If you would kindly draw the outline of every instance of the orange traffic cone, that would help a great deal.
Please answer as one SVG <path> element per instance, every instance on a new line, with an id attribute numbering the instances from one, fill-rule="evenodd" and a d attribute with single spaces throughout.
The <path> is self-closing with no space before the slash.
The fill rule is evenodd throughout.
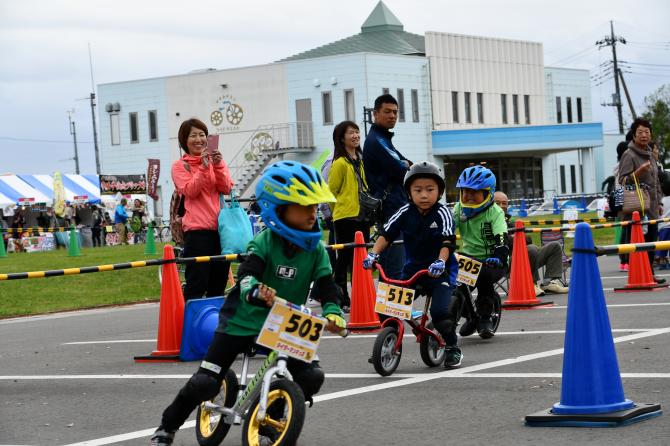
<path id="1" fill-rule="evenodd" d="M 179 361 L 180 348 L 184 315 L 184 300 L 177 268 L 175 263 L 169 263 L 161 266 L 163 270 L 158 327 L 157 349 L 147 356 L 138 356 L 134 357 L 135 362 L 174 362 Z M 163 259 L 167 260 L 175 258 L 172 245 L 165 244 Z"/>
<path id="2" fill-rule="evenodd" d="M 352 275 L 351 309 L 349 322 L 347 326 L 350 330 L 375 330 L 380 328 L 380 323 L 377 315 L 374 310 L 376 294 L 371 271 L 363 268 L 362 264 L 367 255 L 367 250 L 364 246 L 354 247 Z M 364 238 L 362 232 L 358 231 L 355 234 L 355 243 L 358 245 L 364 245 Z"/>
<path id="3" fill-rule="evenodd" d="M 629 269 L 628 282 L 625 287 L 614 288 L 615 292 L 649 291 L 667 287 L 669 284 L 658 284 L 654 279 L 647 252 L 642 251 L 629 254 Z M 644 236 L 640 222 L 640 217 L 638 212 L 633 212 L 631 230 L 631 236 L 630 243 L 645 243 Z"/>
<path id="4" fill-rule="evenodd" d="M 510 283 L 507 300 L 502 305 L 502 307 L 509 310 L 514 309 L 527 309 L 538 306 L 545 305 L 550 305 L 554 302 L 544 302 L 538 299 L 536 296 L 528 255 L 525 237 L 524 226 L 522 220 L 516 220 L 515 227 L 514 240 L 511 267 Z"/>

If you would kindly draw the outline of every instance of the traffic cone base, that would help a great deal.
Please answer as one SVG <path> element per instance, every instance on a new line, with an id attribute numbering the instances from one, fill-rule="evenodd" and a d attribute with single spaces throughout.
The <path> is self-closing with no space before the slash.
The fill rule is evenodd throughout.
<path id="1" fill-rule="evenodd" d="M 650 285 L 648 286 L 644 285 L 638 286 L 626 286 L 612 289 L 616 292 L 627 292 L 650 291 L 662 291 L 670 285 L 668 284 L 660 284 L 654 283 L 654 285 Z"/>
<path id="2" fill-rule="evenodd" d="M 660 404 L 650 404 L 642 403 L 640 404 L 634 404 L 632 408 L 613 412 L 596 414 L 558 414 L 549 409 L 531 414 L 525 417 L 525 425 L 535 427 L 617 427 L 631 424 L 662 415 L 662 410 Z"/>
<path id="3" fill-rule="evenodd" d="M 372 274 L 370 270 L 365 270 L 362 265 L 363 261 L 367 255 L 366 247 L 360 246 L 354 248 L 352 272 L 351 308 L 350 317 L 347 328 L 354 331 L 363 331 L 376 330 L 381 327 L 378 317 L 374 310 L 376 294 Z M 355 243 L 358 245 L 364 245 L 364 238 L 362 232 L 358 231 L 355 234 Z"/>

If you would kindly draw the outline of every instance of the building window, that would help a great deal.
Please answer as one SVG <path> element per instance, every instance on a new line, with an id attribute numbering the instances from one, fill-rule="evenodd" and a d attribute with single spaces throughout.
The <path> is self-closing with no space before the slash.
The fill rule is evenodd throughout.
<path id="1" fill-rule="evenodd" d="M 512 94 L 513 110 L 513 120 L 514 124 L 519 124 L 519 112 L 518 95 L 514 94 L 513 96 Z"/>
<path id="2" fill-rule="evenodd" d="M 483 124 L 484 122 L 483 101 L 483 93 L 477 93 L 477 105 L 478 123 Z"/>
<path id="3" fill-rule="evenodd" d="M 411 92 L 411 97 L 412 117 L 412 121 L 415 122 L 419 122 L 419 115 L 418 96 L 418 92 L 416 89 L 412 89 Z"/>
<path id="4" fill-rule="evenodd" d="M 572 123 L 572 112 L 571 101 L 571 97 L 567 97 L 566 100 L 566 109 L 567 121 L 568 123 Z"/>
<path id="5" fill-rule="evenodd" d="M 405 111 L 404 94 L 404 90 L 402 89 L 397 89 L 397 99 L 396 97 L 398 104 L 398 121 L 401 122 L 405 122 Z"/>
<path id="6" fill-rule="evenodd" d="M 471 93 L 469 92 L 465 92 L 464 95 L 464 103 L 465 117 L 465 121 L 466 123 L 470 123 L 472 122 L 471 113 Z"/>
<path id="7" fill-rule="evenodd" d="M 157 120 L 157 112 L 156 110 L 152 110 L 148 112 L 149 129 L 150 141 L 158 141 Z"/>
<path id="8" fill-rule="evenodd" d="M 505 94 L 501 94 L 501 101 L 502 119 L 502 123 L 504 124 L 508 124 L 507 102 L 507 95 Z"/>
<path id="9" fill-rule="evenodd" d="M 388 88 L 382 88 L 382 94 L 388 94 L 390 93 L 390 89 Z"/>
<path id="10" fill-rule="evenodd" d="M 576 176 L 576 166 L 574 165 L 570 165 L 571 183 L 571 190 L 573 194 L 577 193 Z"/>
<path id="11" fill-rule="evenodd" d="M 331 92 L 322 92 L 322 105 L 323 125 L 333 125 L 332 110 L 332 101 Z"/>
<path id="12" fill-rule="evenodd" d="M 130 122 L 130 142 L 133 143 L 138 143 L 139 141 L 138 128 L 138 122 L 137 113 L 133 112 L 134 113 L 129 113 Z"/>
<path id="13" fill-rule="evenodd" d="M 356 121 L 355 116 L 354 89 L 348 89 L 344 91 L 345 115 L 345 120 Z"/>
<path id="14" fill-rule="evenodd" d="M 577 122 L 583 122 L 582 105 L 582 99 L 579 97 L 576 98 L 577 114 Z"/>
<path id="15" fill-rule="evenodd" d="M 451 94 L 452 96 L 452 114 L 453 120 L 452 118 L 453 123 L 459 123 L 458 102 L 458 92 L 453 92 L 453 90 Z"/>
<path id="16" fill-rule="evenodd" d="M 556 117 L 557 123 L 562 123 L 562 118 L 561 103 L 561 99 L 560 97 L 556 97 Z"/>
<path id="17" fill-rule="evenodd" d="M 531 124 L 530 113 L 530 96 L 528 95 L 524 95 L 524 106 L 525 120 L 525 124 L 527 125 Z"/>
<path id="18" fill-rule="evenodd" d="M 566 193 L 566 176 L 565 167 L 564 165 L 560 165 L 560 183 L 561 193 L 564 194 Z"/>
<path id="19" fill-rule="evenodd" d="M 111 145 L 120 145 L 120 128 L 119 113 L 111 113 L 110 116 L 110 123 Z"/>

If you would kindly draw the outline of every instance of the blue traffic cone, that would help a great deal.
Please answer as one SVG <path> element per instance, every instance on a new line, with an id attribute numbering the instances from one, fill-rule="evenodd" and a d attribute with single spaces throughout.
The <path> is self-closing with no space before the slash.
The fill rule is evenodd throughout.
<path id="1" fill-rule="evenodd" d="M 560 214 L 560 210 L 558 204 L 558 200 L 555 196 L 553 199 L 553 213 L 554 215 L 558 215 Z"/>
<path id="2" fill-rule="evenodd" d="M 581 197 L 581 212 L 588 212 L 587 206 L 586 199 L 585 197 Z"/>
<path id="3" fill-rule="evenodd" d="M 525 199 L 521 199 L 520 205 L 519 216 L 522 217 L 527 217 L 528 213 L 527 214 L 526 201 Z"/>
<path id="4" fill-rule="evenodd" d="M 549 409 L 526 416 L 526 424 L 533 426 L 611 427 L 632 423 L 662 414 L 660 405 L 636 403 L 625 398 L 599 271 L 590 226 L 586 223 L 579 223 L 576 228 L 572 265 L 571 284 L 580 284 L 569 289 L 561 393 L 561 401 Z"/>
<path id="5" fill-rule="evenodd" d="M 192 299 L 187 301 L 184 314 L 184 320 L 180 352 L 180 360 L 185 361 L 193 361 L 203 359 L 212 340 L 219 321 L 219 311 L 224 301 L 224 297 L 212 297 L 214 298 Z"/>

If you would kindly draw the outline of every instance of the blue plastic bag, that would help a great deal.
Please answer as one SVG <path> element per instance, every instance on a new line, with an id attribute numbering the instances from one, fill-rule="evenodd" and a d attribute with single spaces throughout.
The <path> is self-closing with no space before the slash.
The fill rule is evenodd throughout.
<path id="1" fill-rule="evenodd" d="M 221 248 L 221 254 L 237 254 L 246 252 L 247 246 L 253 237 L 252 226 L 246 213 L 240 206 L 233 193 L 231 193 L 229 202 L 226 201 L 223 195 L 220 195 L 220 201 L 221 207 L 218 219 L 218 230 L 220 238 Z"/>

